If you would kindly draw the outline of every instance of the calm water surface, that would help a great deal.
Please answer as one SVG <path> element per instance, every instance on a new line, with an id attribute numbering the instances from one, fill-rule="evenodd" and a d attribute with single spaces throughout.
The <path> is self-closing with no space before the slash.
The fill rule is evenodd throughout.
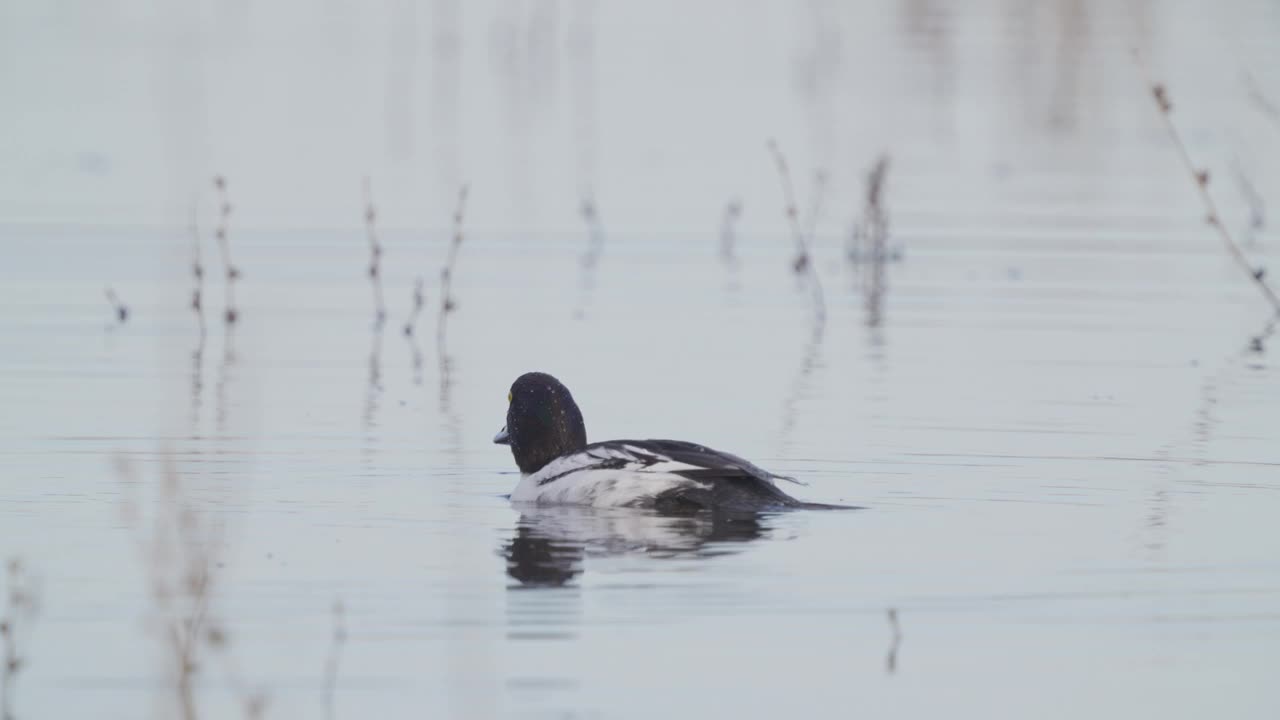
<path id="1" fill-rule="evenodd" d="M 479 87 L 535 114 L 505 149 L 459 153 L 474 193 L 444 345 L 436 343 L 437 275 L 449 238 L 440 217 L 419 218 L 412 194 L 434 181 L 399 173 L 403 147 L 376 166 L 388 180 L 385 283 L 391 318 L 380 331 L 373 325 L 356 171 L 292 164 L 272 134 L 211 135 L 198 151 L 230 163 L 240 323 L 225 327 L 213 234 L 206 228 L 208 331 L 202 339 L 187 304 L 191 287 L 184 196 L 152 215 L 150 190 L 175 178 L 126 160 L 149 144 L 144 127 L 84 140 L 113 161 L 12 185 L 0 238 L 0 554 L 20 558 L 39 586 L 40 610 L 23 639 L 14 717 L 175 717 L 173 678 L 153 600 L 157 567 L 168 567 L 164 478 L 172 466 L 214 552 L 210 616 L 227 635 L 224 649 L 203 651 L 195 694 L 204 717 L 237 717 L 246 693 L 265 691 L 268 718 L 327 714 L 327 664 L 337 656 L 334 717 L 974 716 L 1275 717 L 1280 639 L 1280 375 L 1272 317 L 1211 234 L 1126 58 L 1132 36 L 1184 84 L 1190 142 L 1222 181 L 1213 185 L 1258 264 L 1276 265 L 1274 231 L 1251 225 L 1232 167 L 1264 197 L 1280 198 L 1280 137 L 1236 82 L 1240 66 L 1275 56 L 1274 11 L 1241 3 L 1222 12 L 1221 28 L 1245 31 L 1234 60 L 1175 58 L 1195 11 L 1163 4 L 1142 24 L 1090 4 L 1063 3 L 1065 18 L 1008 12 L 998 2 L 963 18 L 927 2 L 842 14 L 840 42 L 822 33 L 824 15 L 798 10 L 778 47 L 724 46 L 754 78 L 712 89 L 723 139 L 697 116 L 643 133 L 630 115 L 645 97 L 674 104 L 728 60 L 700 60 L 680 30 L 651 85 L 637 77 L 632 11 L 599 8 L 595 116 L 534 82 L 544 70 L 575 88 L 577 64 L 482 76 Z M 723 448 L 805 481 L 800 498 L 863 506 L 859 512 L 794 512 L 734 523 L 621 511 L 513 507 L 504 497 L 519 479 L 507 449 L 489 441 L 504 419 L 509 382 L 533 368 L 557 374 L 576 394 L 592 438 L 672 436 Z M 794 137 L 797 184 L 810 201 L 808 167 L 831 160 L 832 183 L 814 247 L 828 313 L 819 322 L 807 287 L 793 276 L 777 185 L 762 139 Z M 882 323 L 869 324 L 862 271 L 841 259 L 845 233 L 860 204 L 860 172 L 883 147 L 895 157 L 888 194 L 894 248 Z M 204 32 L 210 97 L 256 102 L 256 86 L 234 87 L 250 71 L 217 54 L 228 32 L 270 66 L 275 41 L 233 29 L 286 24 L 270 14 L 254 21 L 218 16 Z M 580 184 L 598 183 L 606 243 L 593 271 L 583 266 L 589 233 L 573 215 Z M 719 261 L 719 213 L 733 192 L 745 198 L 734 267 Z M 600 136 L 554 166 L 537 149 L 584 122 Z M 387 66 L 374 32 L 354 35 L 350 66 L 377 78 Z M 415 276 L 426 275 L 428 304 L 414 341 L 401 334 Z M 866 40 L 899 64 L 891 80 L 860 71 Z M 126 75 L 128 53 L 90 48 L 81 61 Z M 295 50 L 324 63 L 324 27 L 304 27 Z M 388 106 L 388 133 L 418 140 L 418 163 L 438 161 Z M 769 13 L 757 7 L 734 22 L 768 37 Z M 145 114 L 124 90 L 106 124 Z M 118 325 L 101 292 L 110 284 L 132 310 Z M 1053 26 L 1082 47 L 1023 40 Z M 319 113 L 311 132 L 348 133 L 343 120 Z M 458 148 L 475 148 L 480 131 L 455 128 Z M 424 206 L 451 204 L 449 176 Z M 703 137 L 705 155 L 682 155 L 686 136 Z M 335 656 L 334 603 L 348 633 Z M 201 179 L 202 156 L 176 164 Z M 1223 102 L 1227 120 L 1192 109 Z M 716 15 L 693 17 L 704 39 Z M 856 98 L 886 97 L 876 114 Z M 587 22 L 566 8 L 554 23 Z M 537 116 L 541 102 L 567 117 Z M 849 117 L 865 132 L 841 135 Z"/>

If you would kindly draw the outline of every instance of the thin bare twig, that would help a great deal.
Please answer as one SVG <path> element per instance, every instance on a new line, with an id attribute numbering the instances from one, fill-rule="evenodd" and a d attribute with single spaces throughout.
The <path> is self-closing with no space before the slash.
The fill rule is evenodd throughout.
<path id="1" fill-rule="evenodd" d="M 584 268 L 589 272 L 596 267 L 602 254 L 605 237 L 598 207 L 592 194 L 588 192 L 582 199 L 580 206 L 580 213 L 588 228 L 588 246 L 581 259 Z"/>
<path id="2" fill-rule="evenodd" d="M 420 276 L 415 279 L 415 282 L 410 313 L 403 330 L 405 336 L 412 337 L 415 331 L 417 321 L 425 305 L 425 298 L 424 279 Z"/>
<path id="3" fill-rule="evenodd" d="M 20 561 L 15 557 L 8 561 L 6 567 L 6 588 L 4 609 L 0 617 L 0 698 L 0 720 L 14 720 L 13 705 L 14 687 L 19 674 L 26 667 L 26 659 L 21 651 L 22 640 L 39 609 L 38 595 L 31 577 L 25 571 Z"/>
<path id="4" fill-rule="evenodd" d="M 108 301 L 113 307 L 114 314 L 118 322 L 122 324 L 127 321 L 129 314 L 129 309 L 120 299 L 112 288 L 108 287 L 105 290 L 105 295 Z"/>
<path id="5" fill-rule="evenodd" d="M 190 230 L 192 238 L 192 270 L 194 281 L 194 287 L 192 293 L 191 307 L 198 319 L 201 338 L 201 348 L 206 332 L 206 325 L 203 307 L 203 288 L 205 272 L 202 257 L 202 241 L 199 230 L 197 212 L 194 202 L 191 209 L 191 217 Z"/>
<path id="6" fill-rule="evenodd" d="M 784 212 L 791 227 L 796 247 L 796 255 L 792 264 L 794 271 L 798 274 L 807 274 L 812 285 L 816 312 L 820 317 L 825 318 L 825 300 L 817 270 L 810 254 L 810 243 L 803 229 L 788 164 L 785 157 L 776 141 L 769 139 L 768 147 L 775 161 L 784 196 Z M 816 184 L 820 192 L 825 182 L 825 176 L 823 180 Z M 820 198 L 814 204 L 815 212 L 821 207 Z"/>
<path id="7" fill-rule="evenodd" d="M 588 187 L 583 191 L 579 208 L 579 212 L 586 226 L 588 233 L 587 246 L 580 258 L 582 268 L 581 283 L 581 293 L 578 306 L 574 312 L 574 317 L 580 319 L 585 316 L 585 310 L 590 301 L 594 287 L 595 275 L 602 255 L 605 242 L 605 234 L 598 207 L 592 188 Z"/>
<path id="8" fill-rule="evenodd" d="M 385 319 L 386 313 L 383 291 L 381 280 L 380 263 L 383 252 L 383 248 L 379 242 L 375 227 L 376 211 L 372 198 L 370 178 L 365 177 L 363 181 L 363 189 L 365 204 L 365 210 L 364 217 L 367 237 L 370 249 L 370 258 L 368 270 L 374 296 L 375 314 L 375 324 L 381 326 Z"/>
<path id="9" fill-rule="evenodd" d="M 415 281 L 413 296 L 413 303 L 409 317 L 404 327 L 404 334 L 410 347 L 414 384 L 421 386 L 423 362 L 424 356 L 415 336 L 416 324 L 421 313 L 425 306 L 425 283 L 423 277 L 418 277 Z"/>
<path id="10" fill-rule="evenodd" d="M 726 205 L 723 212 L 720 234 L 720 255 L 723 262 L 730 267 L 734 267 L 738 264 L 735 251 L 736 233 L 736 225 L 742 213 L 742 204 L 738 198 L 733 198 Z"/>
<path id="11" fill-rule="evenodd" d="M 213 182 L 218 195 L 219 205 L 219 223 L 215 233 L 225 270 L 226 284 L 226 306 L 224 314 L 226 324 L 234 324 L 238 318 L 238 310 L 235 303 L 234 294 L 234 284 L 240 277 L 240 272 L 232 261 L 229 240 L 229 219 L 232 211 L 232 207 L 227 192 L 227 184 L 225 178 L 221 175 L 216 175 Z"/>
<path id="12" fill-rule="evenodd" d="M 1210 178 L 1208 170 L 1197 168 L 1191 157 L 1187 146 L 1172 119 L 1172 103 L 1164 85 L 1151 80 L 1141 57 L 1135 51 L 1135 60 L 1146 77 L 1147 83 L 1164 125 L 1177 150 L 1186 170 L 1190 175 L 1207 212 L 1206 222 L 1216 229 L 1226 249 L 1239 266 L 1259 289 L 1275 311 L 1280 313 L 1280 298 L 1265 280 L 1265 270 L 1251 264 L 1223 221 L 1213 197 L 1208 190 Z"/>
<path id="13" fill-rule="evenodd" d="M 466 200 L 468 195 L 468 187 L 465 183 L 460 189 L 457 204 L 454 215 L 454 232 L 451 239 L 447 260 L 441 272 L 442 293 L 440 310 L 438 318 L 437 337 L 438 344 L 443 345 L 446 333 L 446 317 L 456 309 L 457 305 L 451 291 L 453 277 L 460 248 L 464 238 L 463 227 Z"/>

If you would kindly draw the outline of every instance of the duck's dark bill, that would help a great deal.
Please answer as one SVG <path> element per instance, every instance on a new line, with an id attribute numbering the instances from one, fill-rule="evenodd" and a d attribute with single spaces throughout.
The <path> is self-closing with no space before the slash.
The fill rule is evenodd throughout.
<path id="1" fill-rule="evenodd" d="M 496 444 L 503 444 L 505 445 L 510 444 L 510 438 L 506 427 L 505 426 L 493 437 L 493 442 Z"/>

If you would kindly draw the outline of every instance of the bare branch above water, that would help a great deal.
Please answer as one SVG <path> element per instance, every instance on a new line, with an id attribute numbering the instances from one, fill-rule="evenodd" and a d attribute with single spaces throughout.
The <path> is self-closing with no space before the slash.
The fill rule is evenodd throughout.
<path id="1" fill-rule="evenodd" d="M 796 254 L 792 263 L 793 270 L 798 274 L 806 276 L 811 283 L 816 315 L 820 318 L 825 318 L 825 299 L 816 266 L 811 257 L 811 238 L 807 237 L 803 228 L 789 166 L 784 154 L 775 140 L 769 139 L 768 148 L 774 159 L 782 188 L 784 200 L 784 213 L 791 228 L 796 248 Z M 812 209 L 815 214 L 821 209 L 821 194 L 825 188 L 825 175 L 818 172 L 815 176 L 815 188 L 817 196 Z"/>
<path id="2" fill-rule="evenodd" d="M 370 259 L 367 271 L 372 287 L 375 312 L 375 324 L 380 327 L 384 322 L 386 315 L 386 309 L 381 278 L 381 258 L 383 254 L 383 248 L 379 241 L 376 229 L 376 209 L 373 201 L 371 189 L 371 180 L 366 176 L 363 180 L 364 216 L 366 234 L 370 250 Z"/>
<path id="3" fill-rule="evenodd" d="M 206 326 L 204 310 L 203 291 L 205 272 L 202 254 L 202 240 L 199 229 L 197 211 L 194 201 L 191 210 L 190 231 L 192 242 L 192 271 L 194 283 L 192 294 L 191 307 L 198 320 L 201 339 L 201 348 L 206 332 Z"/>
<path id="4" fill-rule="evenodd" d="M 112 306 L 114 316 L 119 324 L 123 324 L 127 321 L 129 314 L 129 309 L 118 296 L 112 287 L 105 288 L 105 297 Z"/>
<path id="5" fill-rule="evenodd" d="M 1187 145 L 1172 118 L 1173 105 L 1169 93 L 1163 84 L 1151 80 L 1141 56 L 1135 50 L 1134 57 L 1145 76 L 1152 98 L 1156 105 L 1163 123 L 1206 210 L 1206 222 L 1216 230 L 1229 254 L 1259 290 L 1275 311 L 1280 313 L 1280 297 L 1265 279 L 1265 268 L 1255 266 L 1250 262 L 1228 228 L 1209 189 L 1210 177 L 1208 170 L 1197 167 L 1191 156 Z"/>
<path id="6" fill-rule="evenodd" d="M 447 316 L 456 309 L 457 305 L 452 292 L 452 284 L 459 251 L 464 239 L 463 227 L 468 190 L 468 186 L 464 183 L 460 188 L 455 211 L 453 216 L 454 230 L 450 241 L 446 263 L 441 272 L 441 303 L 438 317 L 437 336 L 438 344 L 443 345 L 445 341 Z"/>
<path id="7" fill-rule="evenodd" d="M 39 597 L 34 581 L 20 560 L 15 557 L 7 561 L 5 571 L 4 609 L 0 613 L 0 720 L 14 720 L 13 699 L 16 682 L 20 673 L 26 668 L 27 658 L 23 650 L 32 623 L 39 611 Z"/>
<path id="8" fill-rule="evenodd" d="M 226 305 L 224 313 L 224 319 L 227 324 L 233 324 L 237 321 L 239 314 L 235 301 L 234 284 L 240 277 L 240 271 L 232 261 L 229 238 L 229 220 L 232 212 L 232 208 L 227 191 L 227 183 L 223 175 L 216 175 L 213 182 L 218 197 L 219 207 L 219 222 L 215 234 L 224 267 L 226 280 L 225 289 Z"/>
<path id="9" fill-rule="evenodd" d="M 720 234 L 720 256 L 722 261 L 731 268 L 736 266 L 738 261 L 736 254 L 736 226 L 742 214 L 742 205 L 740 199 L 735 197 L 727 203 L 722 214 Z"/>

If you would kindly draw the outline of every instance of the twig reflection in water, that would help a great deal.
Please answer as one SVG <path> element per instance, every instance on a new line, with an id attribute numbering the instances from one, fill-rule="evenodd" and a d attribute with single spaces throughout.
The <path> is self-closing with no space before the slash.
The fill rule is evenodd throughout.
<path id="1" fill-rule="evenodd" d="M 216 616 L 215 601 L 223 536 L 223 526 L 210 521 L 208 513 L 186 487 L 175 464 L 172 451 L 161 450 L 162 473 L 157 484 L 150 531 L 143 530 L 143 507 L 134 493 L 145 484 L 135 465 L 122 458 L 117 458 L 117 473 L 123 485 L 123 512 L 126 523 L 134 527 L 139 552 L 147 566 L 150 594 L 162 644 L 173 675 L 173 691 L 180 717 L 191 720 L 199 716 L 194 682 L 205 667 L 202 659 L 208 650 L 222 661 L 226 681 L 241 702 L 246 718 L 261 718 L 266 706 L 266 693 L 260 688 L 250 689 L 237 670 L 230 653 L 228 632 Z"/>
<path id="2" fill-rule="evenodd" d="M 825 299 L 816 265 L 811 256 L 810 245 L 811 238 L 806 236 L 800 215 L 788 163 L 776 141 L 769 139 L 768 148 L 773 157 L 781 184 L 784 198 L 784 213 L 788 221 L 796 247 L 796 254 L 792 262 L 793 269 L 797 274 L 807 278 L 810 283 L 815 307 L 815 312 L 820 319 L 825 320 Z M 810 210 L 813 214 L 808 225 L 816 228 L 817 214 L 822 206 L 821 195 L 825 190 L 825 173 L 818 170 L 815 174 L 815 198 Z"/>
<path id="3" fill-rule="evenodd" d="M 365 403 L 362 415 L 362 428 L 366 434 L 364 449 L 366 455 L 370 452 L 375 441 L 375 436 L 370 432 L 376 425 L 376 417 L 378 409 L 378 401 L 383 391 L 381 379 L 382 372 L 381 365 L 381 355 L 383 332 L 381 323 L 376 323 L 371 332 L 371 342 L 367 366 L 367 380 L 365 398 Z"/>
<path id="4" fill-rule="evenodd" d="M 810 335 L 804 346 L 801 362 L 784 401 L 782 414 L 781 441 L 784 449 L 787 445 L 796 423 L 800 403 L 808 391 L 811 378 L 815 371 L 822 366 L 821 352 L 825 335 L 825 319 L 821 316 L 815 316 L 812 322 Z"/>
<path id="5" fill-rule="evenodd" d="M 1157 476 L 1152 488 L 1145 518 L 1143 546 L 1149 553 L 1152 561 L 1162 560 L 1166 546 L 1178 476 L 1186 470 L 1187 465 L 1202 462 L 1207 459 L 1209 449 L 1220 421 L 1216 411 L 1222 406 L 1222 390 L 1247 386 L 1248 380 L 1258 371 L 1266 369 L 1259 361 L 1259 356 L 1265 352 L 1267 344 L 1275 334 L 1280 323 L 1280 315 L 1272 315 L 1260 331 L 1222 361 L 1217 370 L 1204 376 L 1199 391 L 1199 400 L 1193 412 L 1190 431 L 1184 439 L 1169 441 L 1154 452 L 1152 456 L 1164 460 L 1155 467 Z"/>
<path id="6" fill-rule="evenodd" d="M 902 635 L 896 608 L 890 608 L 887 612 L 888 621 L 891 629 L 891 643 L 886 658 L 886 669 L 887 673 L 892 674 L 896 673 L 898 662 L 898 654 L 902 639 Z"/>
<path id="7" fill-rule="evenodd" d="M 454 381 L 453 374 L 455 367 L 454 359 L 448 354 L 445 346 L 442 344 L 438 346 L 439 381 L 438 394 L 438 406 L 443 422 L 443 427 L 445 440 L 444 449 L 459 460 L 463 446 L 463 434 L 460 415 L 452 406 L 452 392 Z"/>
<path id="8" fill-rule="evenodd" d="M 586 557 L 634 554 L 655 558 L 712 558 L 741 551 L 742 544 L 768 536 L 767 517 L 753 514 L 707 513 L 676 515 L 621 508 L 602 509 L 568 506 L 523 506 L 512 538 L 499 549 L 506 562 L 506 573 L 523 587 L 557 587 L 565 585 L 584 572 Z"/>
<path id="9" fill-rule="evenodd" d="M 866 193 L 862 215 L 854 224 L 846 250 L 847 259 L 861 269 L 860 278 L 864 292 L 864 303 L 868 326 L 877 327 L 883 322 L 884 301 L 887 290 L 886 277 L 886 266 L 889 261 L 901 259 L 901 250 L 890 250 L 888 245 L 889 221 L 884 202 L 889 156 L 881 155 L 866 176 Z"/>
<path id="10" fill-rule="evenodd" d="M 454 277 L 459 250 L 464 238 L 463 225 L 469 186 L 463 184 L 460 189 L 454 217 L 454 232 L 450 242 L 449 252 L 446 264 L 441 273 L 442 283 L 442 293 L 437 333 L 437 353 L 439 377 L 438 399 L 440 412 L 444 420 L 444 428 L 448 439 L 446 448 L 456 456 L 460 453 L 463 445 L 460 416 L 453 410 L 451 401 L 453 361 L 447 350 L 446 318 L 458 308 L 452 292 L 452 281 Z"/>
<path id="11" fill-rule="evenodd" d="M 336 719 L 335 699 L 337 680 L 342 651 L 347 639 L 347 631 L 345 621 L 345 609 L 341 600 L 336 600 L 333 607 L 333 635 L 329 654 L 325 666 L 325 699 L 326 719 L 332 720 Z"/>
<path id="12" fill-rule="evenodd" d="M 223 338 L 223 354 L 219 366 L 215 389 L 216 415 L 216 424 L 218 433 L 224 433 L 227 428 L 229 411 L 228 402 L 228 390 L 231 380 L 232 372 L 237 360 L 235 349 L 235 336 L 234 323 L 229 322 L 224 325 Z M 203 350 L 203 339 L 199 348 Z"/>
<path id="13" fill-rule="evenodd" d="M 784 212 L 792 231 L 797 253 L 792 262 L 793 269 L 798 276 L 806 278 L 810 284 L 814 304 L 811 331 L 803 352 L 799 368 L 784 401 L 781 427 L 782 445 L 785 447 L 795 426 L 799 403 L 806 392 L 810 377 L 821 364 L 820 354 L 825 335 L 826 307 L 816 263 L 810 255 L 810 247 L 819 220 L 826 188 L 826 173 L 820 170 L 814 173 L 814 195 L 806 222 L 800 216 L 788 164 L 776 141 L 770 140 L 768 145 L 778 172 L 783 192 Z"/>
<path id="14" fill-rule="evenodd" d="M 202 323 L 195 348 L 192 352 L 191 389 L 191 429 L 193 437 L 198 437 L 199 433 L 201 411 L 203 404 L 203 390 L 204 386 L 203 371 L 203 358 L 206 340 L 205 330 Z"/>
<path id="15" fill-rule="evenodd" d="M 13 701 L 16 680 L 28 661 L 22 651 L 32 623 L 39 610 L 38 594 L 32 578 L 17 557 L 7 560 L 3 611 L 0 615 L 0 669 L 0 720 L 14 720 Z"/>

